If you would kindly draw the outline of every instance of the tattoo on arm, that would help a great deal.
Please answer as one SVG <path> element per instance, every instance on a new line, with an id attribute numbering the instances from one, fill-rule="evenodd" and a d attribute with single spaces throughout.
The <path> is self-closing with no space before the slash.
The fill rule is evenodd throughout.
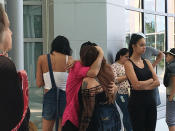
<path id="1" fill-rule="evenodd" d="M 88 83 L 84 81 L 82 84 L 82 89 L 86 89 L 88 84 Z"/>

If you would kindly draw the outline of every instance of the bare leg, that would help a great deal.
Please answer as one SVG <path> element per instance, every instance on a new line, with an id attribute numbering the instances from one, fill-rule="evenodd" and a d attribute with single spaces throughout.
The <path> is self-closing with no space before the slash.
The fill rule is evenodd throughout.
<path id="1" fill-rule="evenodd" d="M 52 120 L 45 120 L 43 117 L 42 122 L 42 131 L 53 131 L 54 122 L 56 121 Z"/>
<path id="2" fill-rule="evenodd" d="M 175 126 L 170 126 L 169 129 L 169 131 L 175 131 Z"/>
<path id="3" fill-rule="evenodd" d="M 59 124 L 58 131 L 61 131 L 62 130 L 61 121 L 62 123 L 62 118 L 59 118 Z"/>

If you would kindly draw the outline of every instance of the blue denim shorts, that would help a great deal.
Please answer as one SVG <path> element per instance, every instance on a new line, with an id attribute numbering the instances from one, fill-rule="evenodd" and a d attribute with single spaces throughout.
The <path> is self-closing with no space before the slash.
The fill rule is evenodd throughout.
<path id="1" fill-rule="evenodd" d="M 87 130 L 88 131 L 120 131 L 121 129 L 121 125 L 120 116 L 116 106 L 112 104 L 106 104 L 102 105 L 98 105 L 96 106 L 94 111 L 93 116 L 90 123 L 89 122 L 89 126 Z"/>
<path id="2" fill-rule="evenodd" d="M 66 104 L 66 95 L 65 91 L 59 89 L 59 91 L 57 89 L 53 89 L 51 88 L 45 95 L 44 93 L 43 102 L 43 106 L 42 117 L 47 120 L 55 120 L 60 117 L 62 117 Z M 57 95 L 58 93 L 59 92 L 59 95 Z"/>

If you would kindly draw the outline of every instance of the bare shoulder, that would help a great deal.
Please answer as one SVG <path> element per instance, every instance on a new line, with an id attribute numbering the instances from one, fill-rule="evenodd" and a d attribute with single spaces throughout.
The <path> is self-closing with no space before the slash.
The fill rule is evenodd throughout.
<path id="1" fill-rule="evenodd" d="M 46 64 L 47 56 L 48 55 L 40 55 L 38 58 L 37 65 L 40 66 L 45 65 Z"/>
<path id="2" fill-rule="evenodd" d="M 131 62 L 128 60 L 127 60 L 124 65 L 125 67 L 129 67 L 132 66 Z"/>
<path id="3" fill-rule="evenodd" d="M 42 54 L 44 55 L 40 55 L 38 58 L 38 61 L 44 61 L 42 60 L 46 59 L 47 55 L 46 54 Z"/>
<path id="4" fill-rule="evenodd" d="M 152 66 L 151 62 L 147 59 L 144 59 L 149 66 L 151 65 Z"/>
<path id="5" fill-rule="evenodd" d="M 83 80 L 82 85 L 83 88 L 88 88 L 88 89 L 96 86 L 100 84 L 93 78 L 89 77 L 85 77 Z"/>

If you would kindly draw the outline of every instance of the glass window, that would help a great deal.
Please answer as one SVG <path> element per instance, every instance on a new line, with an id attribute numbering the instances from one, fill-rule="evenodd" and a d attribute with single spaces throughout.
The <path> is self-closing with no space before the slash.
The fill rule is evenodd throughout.
<path id="1" fill-rule="evenodd" d="M 43 44 L 41 43 L 24 43 L 24 66 L 26 71 L 27 71 L 29 83 L 29 87 L 36 87 L 36 78 L 35 73 L 36 75 L 36 70 L 37 60 L 39 56 L 43 53 Z"/>
<path id="2" fill-rule="evenodd" d="M 158 50 L 163 51 L 165 50 L 165 16 L 158 16 L 157 14 L 157 16 L 150 14 L 145 14 L 145 26 L 146 42 L 147 46 L 151 46 Z M 165 67 L 164 62 L 165 64 L 164 59 L 157 65 L 156 70 L 156 71 L 159 77 L 163 79 L 164 67 Z M 154 61 L 155 59 L 155 57 L 152 57 L 151 61 Z"/>
<path id="3" fill-rule="evenodd" d="M 175 18 L 173 17 L 168 17 L 168 48 L 174 48 L 175 46 Z"/>
<path id="4" fill-rule="evenodd" d="M 168 7 L 167 10 L 168 8 L 168 13 L 172 13 L 175 14 L 175 0 L 167 0 Z"/>
<path id="5" fill-rule="evenodd" d="M 125 4 L 136 8 L 141 8 L 141 0 L 125 0 Z"/>
<path id="6" fill-rule="evenodd" d="M 23 18 L 24 24 L 24 38 L 42 38 L 42 10 L 41 6 L 24 6 L 24 20 Z"/>
<path id="7" fill-rule="evenodd" d="M 156 32 L 156 49 L 161 50 L 159 51 L 164 51 L 165 49 L 165 16 L 156 16 L 156 29 L 157 27 Z M 163 79 L 164 73 L 165 64 L 165 60 L 163 59 L 162 59 L 159 64 L 158 63 L 156 70 L 157 68 L 157 73 L 159 77 Z"/>
<path id="8" fill-rule="evenodd" d="M 133 33 L 140 32 L 142 32 L 142 20 L 141 22 L 142 16 L 140 12 L 132 11 L 128 11 L 127 9 L 126 13 L 127 17 L 126 15 L 127 20 L 126 21 L 126 25 L 130 25 L 128 26 L 126 26 L 126 40 L 125 38 L 126 42 L 126 47 L 128 44 L 130 39 L 130 35 Z"/>
<path id="9" fill-rule="evenodd" d="M 40 0 L 22 0 L 25 1 L 42 1 Z"/>
<path id="10" fill-rule="evenodd" d="M 144 0 L 144 9 L 148 10 L 155 11 L 155 0 Z"/>
<path id="11" fill-rule="evenodd" d="M 150 46 L 155 47 L 155 34 L 146 34 L 146 46 Z"/>
<path id="12" fill-rule="evenodd" d="M 165 12 L 165 0 L 156 0 L 156 11 L 161 12 Z M 169 1 L 170 0 L 168 0 L 168 1 Z"/>
<path id="13" fill-rule="evenodd" d="M 145 12 L 145 32 L 146 34 L 150 33 L 154 33 L 155 31 L 155 15 L 150 14 L 146 14 Z"/>

